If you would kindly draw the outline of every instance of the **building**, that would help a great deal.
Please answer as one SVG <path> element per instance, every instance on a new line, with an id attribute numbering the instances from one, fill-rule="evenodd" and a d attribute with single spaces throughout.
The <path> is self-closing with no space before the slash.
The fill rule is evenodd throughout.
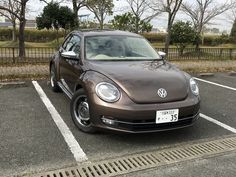
<path id="1" fill-rule="evenodd" d="M 159 27 L 157 28 L 152 28 L 151 32 L 149 33 L 167 33 L 167 30 L 163 27 Z"/>
<path id="2" fill-rule="evenodd" d="M 8 27 L 12 27 L 12 24 L 10 20 L 4 17 L 0 16 L 0 28 L 2 27 L 6 27 L 4 28 Z M 35 19 L 31 20 L 30 19 L 26 21 L 26 25 L 25 28 L 30 28 L 35 29 L 37 26 L 36 21 Z M 16 24 L 17 22 L 17 28 L 19 25 L 19 21 L 17 20 Z"/>

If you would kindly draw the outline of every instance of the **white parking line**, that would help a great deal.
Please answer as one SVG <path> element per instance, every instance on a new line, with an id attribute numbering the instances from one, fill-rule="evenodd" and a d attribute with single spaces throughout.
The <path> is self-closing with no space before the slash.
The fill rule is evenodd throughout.
<path id="1" fill-rule="evenodd" d="M 68 146 L 74 157 L 77 162 L 81 162 L 87 160 L 87 156 L 86 155 L 83 151 L 79 144 L 76 140 L 72 133 L 61 117 L 60 115 L 50 101 L 41 87 L 38 83 L 37 81 L 32 81 L 33 84 L 41 99 L 45 105 L 55 123 L 63 136 Z"/>
<path id="2" fill-rule="evenodd" d="M 200 112 L 200 117 L 201 117 L 207 120 L 220 126 L 227 130 L 232 131 L 230 132 L 236 133 L 236 129 L 227 125 L 223 123 L 208 116 L 201 113 Z"/>
<path id="3" fill-rule="evenodd" d="M 220 84 L 213 82 L 209 81 L 194 77 L 194 79 L 200 81 L 210 84 L 218 86 L 224 88 L 229 89 L 235 91 L 236 91 L 236 88 L 231 87 Z"/>

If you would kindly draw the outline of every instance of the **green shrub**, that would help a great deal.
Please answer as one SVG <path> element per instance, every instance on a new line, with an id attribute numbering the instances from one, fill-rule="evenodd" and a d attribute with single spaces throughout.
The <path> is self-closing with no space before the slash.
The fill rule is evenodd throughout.
<path id="1" fill-rule="evenodd" d="M 203 38 L 204 45 L 214 45 L 215 41 L 218 36 L 214 35 L 205 35 Z"/>
<path id="2" fill-rule="evenodd" d="M 236 37 L 230 37 L 229 42 L 230 40 L 230 43 L 236 44 Z"/>
<path id="3" fill-rule="evenodd" d="M 28 42 L 48 42 L 56 39 L 57 37 L 57 32 L 52 30 L 25 30 L 25 40 Z M 64 36 L 64 31 L 58 31 L 58 36 L 59 38 Z"/>
<path id="4" fill-rule="evenodd" d="M 220 35 L 208 35 L 204 36 L 204 45 L 215 46 L 222 44 L 230 43 L 230 36 L 226 34 L 221 34 L 223 35 L 218 36 Z"/>
<path id="5" fill-rule="evenodd" d="M 25 41 L 28 42 L 47 42 L 55 40 L 57 36 L 57 32 L 52 30 L 44 30 L 30 29 L 26 29 L 25 32 Z M 12 29 L 10 28 L 1 28 L 0 31 L 0 40 L 3 41 L 10 41 L 12 38 Z M 58 31 L 58 36 L 59 38 L 64 36 L 65 35 L 63 30 L 59 30 L 61 31 Z M 17 38 L 19 34 L 17 29 L 17 36 Z"/>
<path id="6" fill-rule="evenodd" d="M 11 40 L 12 36 L 12 29 L 10 28 L 0 28 L 0 41 L 7 41 Z"/>
<path id="7" fill-rule="evenodd" d="M 145 33 L 141 34 L 143 36 L 148 40 L 153 43 L 165 43 L 166 34 L 162 33 L 163 34 L 157 33 L 159 34 L 155 33 Z"/>
<path id="8" fill-rule="evenodd" d="M 217 45 L 224 44 L 226 44 L 230 42 L 230 36 L 226 34 L 223 34 L 217 38 L 216 37 L 216 41 Z"/>

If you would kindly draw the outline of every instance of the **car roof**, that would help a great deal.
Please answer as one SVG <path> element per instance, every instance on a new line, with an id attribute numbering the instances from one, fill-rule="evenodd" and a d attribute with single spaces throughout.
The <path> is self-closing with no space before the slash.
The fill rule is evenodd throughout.
<path id="1" fill-rule="evenodd" d="M 78 33 L 83 36 L 85 37 L 88 36 L 100 36 L 113 35 L 126 36 L 141 37 L 140 35 L 133 33 L 125 31 L 117 30 L 103 29 L 105 30 L 95 29 L 87 29 L 83 30 L 77 30 L 72 33 Z"/>

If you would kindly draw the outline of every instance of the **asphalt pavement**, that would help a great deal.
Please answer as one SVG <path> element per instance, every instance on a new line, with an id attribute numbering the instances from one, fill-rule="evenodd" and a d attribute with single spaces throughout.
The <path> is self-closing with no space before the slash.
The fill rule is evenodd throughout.
<path id="1" fill-rule="evenodd" d="M 75 165 L 77 163 L 61 132 L 58 128 L 34 87 L 32 82 L 28 81 L 23 86 L 3 86 L 0 90 L 0 172 L 0 176 L 10 176 L 20 174 L 28 174 L 35 172 L 61 168 Z M 69 107 L 70 100 L 64 93 L 55 93 L 51 91 L 48 81 L 37 81 L 52 104 L 63 120 L 86 155 L 89 161 L 105 159 L 166 148 L 194 142 L 205 141 L 215 139 L 235 134 L 225 128 L 202 118 L 199 119 L 194 126 L 177 130 L 147 134 L 120 134 L 109 132 L 101 132 L 94 134 L 87 134 L 80 131 L 74 125 L 70 116 Z M 124 176 L 209 176 L 234 176 L 236 163 L 235 152 L 232 153 L 206 159 L 201 159 L 194 161 L 177 164 L 141 172 L 129 174 Z M 235 110 L 236 100 L 236 91 L 204 82 L 198 81 L 201 95 L 201 113 L 235 129 L 236 127 Z M 221 74 L 215 74 L 215 76 L 200 78 L 202 79 L 234 88 L 236 88 L 236 76 L 231 76 L 226 73 Z M 225 172 L 219 173 L 215 175 L 217 166 L 225 167 Z M 197 171 L 201 171 L 202 175 L 198 175 Z"/>

